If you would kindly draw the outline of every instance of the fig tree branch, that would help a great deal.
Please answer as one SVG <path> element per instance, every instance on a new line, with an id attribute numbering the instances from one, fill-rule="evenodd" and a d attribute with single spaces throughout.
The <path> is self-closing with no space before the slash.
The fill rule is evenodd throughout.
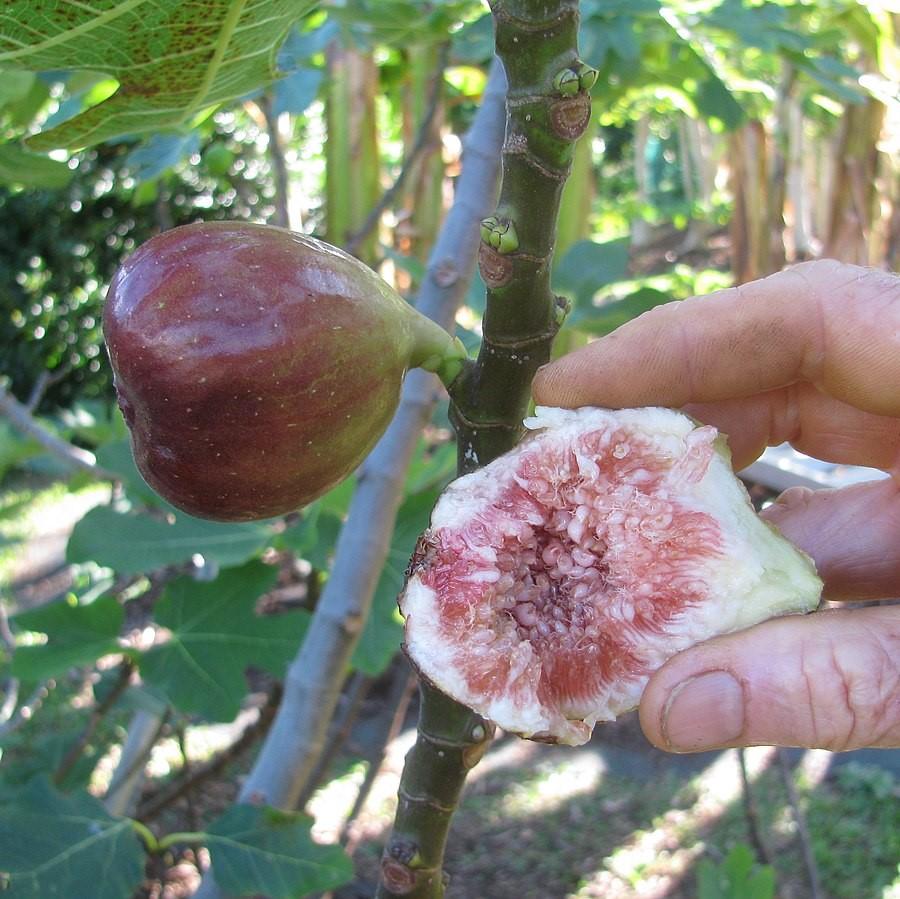
<path id="1" fill-rule="evenodd" d="M 355 256 L 365 239 L 377 225 L 385 211 L 390 208 L 400 193 L 405 182 L 432 140 L 432 127 L 440 101 L 443 82 L 443 71 L 446 66 L 449 53 L 449 42 L 442 46 L 426 111 L 411 149 L 404 159 L 400 170 L 394 182 L 384 193 L 358 229 L 345 241 L 345 249 Z"/>
<path id="2" fill-rule="evenodd" d="M 93 477 L 104 480 L 118 481 L 120 476 L 98 466 L 92 453 L 71 444 L 53 434 L 35 418 L 28 407 L 18 402 L 9 392 L 4 385 L 0 384 L 0 414 L 6 417 L 15 428 L 25 435 L 33 438 L 51 453 L 71 467 L 88 473 Z"/>
<path id="3" fill-rule="evenodd" d="M 566 311 L 550 289 L 550 274 L 560 199 L 571 165 L 575 142 L 590 122 L 590 93 L 597 72 L 577 59 L 578 0 L 493 0 L 496 50 L 508 77 L 506 133 L 502 153 L 503 174 L 499 202 L 494 214 L 482 222 L 479 267 L 488 290 L 482 342 L 477 360 L 451 386 L 451 419 L 458 436 L 458 470 L 461 475 L 487 463 L 518 443 L 530 396 L 531 381 L 538 367 L 549 360 L 552 342 Z M 439 899 L 444 895 L 443 855 L 451 819 L 469 771 L 482 758 L 492 736 L 494 726 L 422 680 L 418 738 L 407 758 L 400 784 L 395 825 L 383 855 L 378 898 Z"/>
<path id="4" fill-rule="evenodd" d="M 119 816 L 131 815 L 143 780 L 145 764 L 155 744 L 163 732 L 170 713 L 168 706 L 153 709 L 139 708 L 134 714 L 128 726 L 126 738 L 122 748 L 121 755 L 103 800 L 108 813 Z"/>
<path id="5" fill-rule="evenodd" d="M 329 723 L 369 611 L 403 493 L 405 474 L 417 441 L 438 397 L 437 384 L 432 376 L 416 369 L 407 375 L 397 415 L 360 470 L 357 487 L 336 548 L 332 574 L 323 591 L 303 643 L 286 676 L 282 703 L 257 759 L 242 788 L 240 800 L 292 809 L 312 774 L 325 744 Z M 486 214 L 496 194 L 497 163 L 502 135 L 504 78 L 498 68 L 489 79 L 484 101 L 466 140 L 463 170 L 458 180 L 456 200 L 448 214 L 429 261 L 427 276 L 419 300 L 418 309 L 447 328 L 452 327 L 456 311 L 467 291 L 478 243 L 478 220 Z M 202 899 L 222 896 L 209 871 L 196 895 Z"/>

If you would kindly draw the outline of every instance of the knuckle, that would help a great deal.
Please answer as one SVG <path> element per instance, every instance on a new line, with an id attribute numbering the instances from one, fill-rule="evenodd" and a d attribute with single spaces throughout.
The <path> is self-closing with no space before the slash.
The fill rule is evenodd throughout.
<path id="1" fill-rule="evenodd" d="M 839 752 L 862 747 L 896 745 L 900 739 L 900 673 L 898 647 L 890 648 L 880 636 L 867 634 L 829 639 L 826 644 L 806 648 L 801 659 L 801 668 L 809 701 L 810 730 L 817 747 Z"/>

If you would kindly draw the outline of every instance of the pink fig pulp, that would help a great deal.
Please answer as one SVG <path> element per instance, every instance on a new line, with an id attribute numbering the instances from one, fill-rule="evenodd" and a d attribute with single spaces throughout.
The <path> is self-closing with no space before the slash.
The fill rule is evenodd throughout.
<path id="1" fill-rule="evenodd" d="M 444 330 L 415 311 L 368 267 L 334 247 L 286 230 L 253 224 L 220 222 L 189 225 L 157 235 L 127 259 L 113 278 L 104 310 L 103 326 L 119 401 L 130 430 L 136 464 L 147 482 L 173 505 L 196 516 L 221 520 L 263 519 L 290 511 L 313 501 L 353 471 L 383 433 L 398 404 L 402 379 L 410 366 L 437 368 L 461 353 Z"/>
<path id="2" fill-rule="evenodd" d="M 480 470 L 454 481 L 439 501 L 413 560 L 400 605 L 406 620 L 406 649 L 419 671 L 449 695 L 510 731 L 532 738 L 576 745 L 587 741 L 597 721 L 611 720 L 636 706 L 649 676 L 675 653 L 712 636 L 741 629 L 778 614 L 812 610 L 822 587 L 810 560 L 755 514 L 744 488 L 732 472 L 724 440 L 712 429 L 666 408 L 621 411 L 541 409 L 525 423 L 533 432 L 519 447 Z"/>

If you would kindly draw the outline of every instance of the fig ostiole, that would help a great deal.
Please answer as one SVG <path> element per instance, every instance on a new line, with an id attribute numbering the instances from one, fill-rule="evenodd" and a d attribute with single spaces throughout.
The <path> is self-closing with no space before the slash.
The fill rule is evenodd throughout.
<path id="1" fill-rule="evenodd" d="M 451 484 L 440 499 L 410 565 L 400 604 L 405 620 L 405 649 L 419 672 L 447 694 L 511 732 L 534 739 L 578 745 L 589 739 L 594 725 L 636 707 L 649 676 L 677 652 L 713 636 L 742 629 L 776 615 L 815 609 L 822 586 L 811 560 L 755 514 L 744 486 L 733 474 L 724 437 L 672 409 L 651 408 L 615 411 L 593 408 L 570 410 L 539 407 L 525 425 L 533 432 L 514 450 Z"/>
<path id="2" fill-rule="evenodd" d="M 460 342 L 415 310 L 367 266 L 337 248 L 284 229 L 244 223 L 219 222 L 185 225 L 155 236 L 124 261 L 111 282 L 103 314 L 103 328 L 121 408 L 130 429 L 135 460 L 146 481 L 171 504 L 198 517 L 228 521 L 264 519 L 307 505 L 348 476 L 361 462 L 385 430 L 398 404 L 402 380 L 408 368 L 421 367 L 437 372 L 447 384 L 461 370 L 466 353 Z"/>

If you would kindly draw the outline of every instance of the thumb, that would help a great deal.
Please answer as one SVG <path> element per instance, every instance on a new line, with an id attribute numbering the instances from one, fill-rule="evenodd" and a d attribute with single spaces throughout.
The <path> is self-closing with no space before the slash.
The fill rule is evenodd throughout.
<path id="1" fill-rule="evenodd" d="M 764 745 L 796 746 L 840 751 L 865 747 L 900 747 L 900 606 L 880 606 L 774 619 L 748 630 L 711 640 L 672 657 L 648 682 L 640 707 L 640 722 L 648 740 L 666 751 L 687 752 L 737 746 Z"/>

